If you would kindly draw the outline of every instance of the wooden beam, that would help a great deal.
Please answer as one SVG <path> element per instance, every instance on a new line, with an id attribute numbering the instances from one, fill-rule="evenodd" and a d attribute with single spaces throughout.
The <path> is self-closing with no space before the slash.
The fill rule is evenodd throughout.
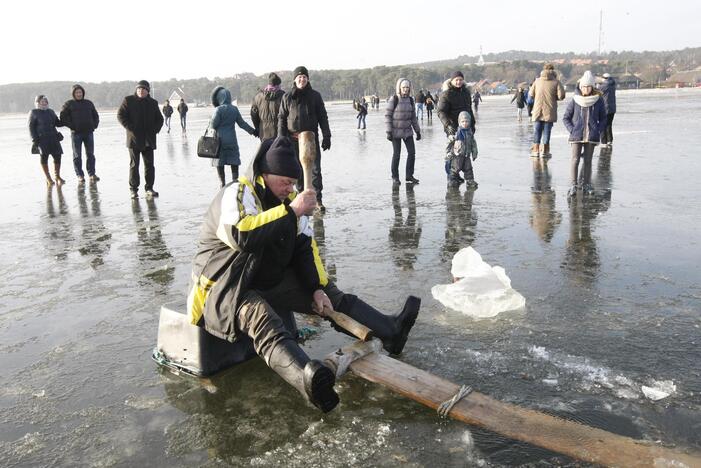
<path id="1" fill-rule="evenodd" d="M 689 453 L 680 450 L 661 447 L 649 442 L 618 435 L 550 415 L 498 401 L 478 392 L 472 392 L 456 404 L 448 415 L 454 419 L 504 435 L 512 439 L 521 441 L 567 455 L 576 459 L 608 466 L 634 467 L 701 467 L 701 454 Z M 443 402 L 452 398 L 461 386 L 394 359 L 374 352 L 350 363 L 350 370 L 359 377 L 383 386 L 435 410 Z"/>

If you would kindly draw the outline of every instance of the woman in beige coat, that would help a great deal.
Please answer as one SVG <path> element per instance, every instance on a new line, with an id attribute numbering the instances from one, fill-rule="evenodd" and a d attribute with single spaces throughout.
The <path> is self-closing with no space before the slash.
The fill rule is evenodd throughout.
<path id="1" fill-rule="evenodd" d="M 531 156 L 536 157 L 540 156 L 546 158 L 551 157 L 550 148 L 550 136 L 553 123 L 557 121 L 557 101 L 565 99 L 565 90 L 554 69 L 553 65 L 547 63 L 541 72 L 541 76 L 534 81 L 529 90 L 529 96 L 533 96 L 534 100 L 534 105 L 531 118 L 535 124 L 533 145 L 531 149 Z"/>

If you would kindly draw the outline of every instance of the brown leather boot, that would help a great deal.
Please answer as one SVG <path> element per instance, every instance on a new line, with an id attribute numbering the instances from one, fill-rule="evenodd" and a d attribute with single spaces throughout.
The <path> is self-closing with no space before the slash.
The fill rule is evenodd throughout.
<path id="1" fill-rule="evenodd" d="M 538 144 L 533 144 L 531 148 L 531 151 L 530 156 L 533 157 L 538 157 L 539 155 L 540 149 L 540 145 Z"/>
<path id="2" fill-rule="evenodd" d="M 544 144 L 543 147 L 542 152 L 541 150 L 540 156 L 544 158 L 549 158 L 552 156 L 550 152 L 550 145 L 548 144 Z"/>

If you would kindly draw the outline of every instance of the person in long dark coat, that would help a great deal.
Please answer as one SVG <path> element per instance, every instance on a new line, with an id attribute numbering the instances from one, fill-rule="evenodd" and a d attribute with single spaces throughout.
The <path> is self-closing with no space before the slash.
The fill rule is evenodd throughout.
<path id="1" fill-rule="evenodd" d="M 278 116 L 282 98 L 285 93 L 281 88 L 281 78 L 275 73 L 270 73 L 268 77 L 268 85 L 257 93 L 254 98 L 252 103 L 250 112 L 253 125 L 258 133 L 258 137 L 263 141 L 277 136 Z"/>
<path id="2" fill-rule="evenodd" d="M 293 71 L 294 86 L 292 90 L 284 94 L 280 108 L 278 123 L 278 136 L 290 136 L 295 143 L 293 146 L 297 156 L 299 155 L 298 134 L 303 131 L 311 131 L 315 132 L 316 150 L 316 158 L 312 174 L 312 182 L 317 196 L 317 209 L 322 213 L 326 211 L 322 201 L 322 195 L 323 185 L 321 167 L 321 150 L 329 150 L 331 146 L 331 134 L 324 102 L 319 92 L 313 89 L 309 81 L 309 73 L 306 67 L 300 66 Z M 321 145 L 319 145 L 318 136 L 319 129 L 321 129 L 322 137 Z M 303 181 L 301 178 L 298 182 L 299 187 L 303 187 Z"/>
<path id="3" fill-rule="evenodd" d="M 212 129 L 216 130 L 220 143 L 218 159 L 213 159 L 211 164 L 217 167 L 218 174 L 222 187 L 226 184 L 225 175 L 225 166 L 230 166 L 232 175 L 232 180 L 235 181 L 239 177 L 240 155 L 239 148 L 235 128 L 236 124 L 251 135 L 257 136 L 258 132 L 244 120 L 238 108 L 232 104 L 232 100 L 230 91 L 221 86 L 217 86 L 213 91 L 211 99 L 213 104 L 216 108 L 211 120 L 210 125 Z"/>
<path id="4" fill-rule="evenodd" d="M 150 88 L 148 81 L 142 80 L 137 83 L 135 94 L 125 97 L 117 113 L 118 121 L 126 130 L 126 145 L 129 149 L 130 159 L 129 183 L 132 199 L 136 199 L 138 195 L 138 189 L 140 182 L 139 168 L 140 158 L 143 159 L 145 170 L 145 187 L 146 195 L 150 197 L 156 197 L 160 194 L 153 189 L 155 179 L 154 154 L 157 144 L 157 135 L 163 126 L 164 120 L 157 101 L 149 96 Z"/>
<path id="5" fill-rule="evenodd" d="M 58 127 L 63 125 L 54 111 L 48 107 L 48 99 L 43 95 L 38 95 L 35 100 L 35 109 L 30 111 L 28 119 L 28 125 L 32 141 L 32 154 L 40 154 L 40 163 L 44 174 L 46 178 L 46 182 L 49 187 L 54 186 L 54 181 L 51 177 L 48 166 L 48 156 L 51 155 L 54 163 L 54 169 L 55 181 L 59 186 L 64 184 L 65 180 L 61 178 L 60 174 L 62 149 L 60 142 L 60 134 L 57 130 Z"/>

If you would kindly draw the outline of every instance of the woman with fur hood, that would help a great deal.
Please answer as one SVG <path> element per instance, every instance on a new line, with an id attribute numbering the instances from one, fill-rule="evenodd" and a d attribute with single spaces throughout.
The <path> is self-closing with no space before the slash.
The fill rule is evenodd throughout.
<path id="1" fill-rule="evenodd" d="M 222 187 L 226 184 L 224 167 L 227 165 L 231 167 L 232 181 L 238 179 L 239 174 L 240 156 L 235 127 L 236 124 L 251 135 L 257 136 L 257 131 L 245 121 L 237 107 L 232 104 L 232 100 L 230 91 L 221 86 L 217 86 L 212 93 L 212 103 L 216 108 L 211 120 L 210 125 L 217 133 L 220 143 L 218 159 L 212 159 L 212 165 L 217 167 L 218 174 Z"/>
<path id="2" fill-rule="evenodd" d="M 601 133 L 605 130 L 607 119 L 601 92 L 594 89 L 594 76 L 590 71 L 586 71 L 580 79 L 573 99 L 569 102 L 563 117 L 563 123 L 570 134 L 569 139 L 572 148 L 571 169 L 571 187 L 568 192 L 568 196 L 572 197 L 576 195 L 576 191 L 578 187 L 578 172 L 580 159 L 584 160 L 581 175 L 582 183 L 581 187 L 585 194 L 593 194 L 593 189 L 591 185 L 592 159 L 594 148 L 599 142 Z"/>
<path id="3" fill-rule="evenodd" d="M 407 184 L 416 184 L 420 181 L 414 177 L 415 147 L 413 136 L 415 131 L 417 141 L 421 139 L 421 134 L 413 98 L 411 96 L 411 82 L 404 77 L 397 80 L 395 91 L 397 93 L 388 100 L 385 116 L 387 139 L 393 143 L 393 155 L 391 165 L 391 174 L 394 185 L 399 185 L 399 165 L 401 150 L 402 139 L 408 152 L 406 163 L 405 179 Z"/>

